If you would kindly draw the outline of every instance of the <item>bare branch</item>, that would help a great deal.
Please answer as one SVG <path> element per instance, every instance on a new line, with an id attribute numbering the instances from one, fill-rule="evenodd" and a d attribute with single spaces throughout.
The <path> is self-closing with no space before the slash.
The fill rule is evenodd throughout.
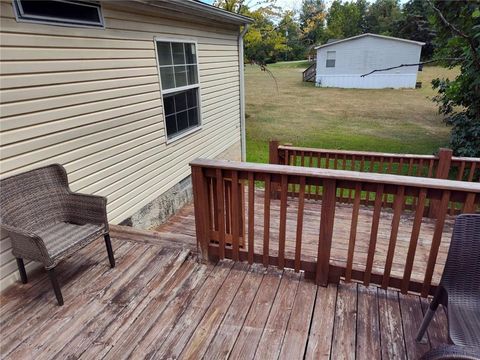
<path id="1" fill-rule="evenodd" d="M 274 81 L 275 83 L 277 95 L 279 93 L 279 89 L 277 80 L 271 71 L 267 68 L 266 64 L 260 63 L 254 60 L 251 60 L 249 61 L 251 65 L 256 65 L 260 67 L 261 71 L 267 72 Z"/>
<path id="2" fill-rule="evenodd" d="M 429 5 L 433 8 L 438 15 L 442 22 L 455 33 L 459 36 L 465 39 L 468 43 L 472 51 L 472 55 L 475 62 L 480 69 L 480 60 L 477 51 L 478 51 L 474 41 L 473 37 L 469 36 L 455 26 L 446 19 L 440 9 L 437 8 L 430 0 L 426 0 Z"/>
<path id="3" fill-rule="evenodd" d="M 417 63 L 403 64 L 396 66 L 380 69 L 376 69 L 371 71 L 371 72 L 361 75 L 361 77 L 365 77 L 372 74 L 376 72 L 381 72 L 403 67 L 416 66 L 423 65 L 435 62 L 442 61 L 454 61 L 465 60 L 462 58 L 444 58 L 440 59 L 434 59 L 422 62 Z"/>

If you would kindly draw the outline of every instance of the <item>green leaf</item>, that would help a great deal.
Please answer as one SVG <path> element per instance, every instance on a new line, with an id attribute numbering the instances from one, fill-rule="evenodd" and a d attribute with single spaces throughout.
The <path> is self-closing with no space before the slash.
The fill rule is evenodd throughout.
<path id="1" fill-rule="evenodd" d="M 472 14 L 472 18 L 479 18 L 480 16 L 480 9 L 478 8 L 474 10 Z"/>

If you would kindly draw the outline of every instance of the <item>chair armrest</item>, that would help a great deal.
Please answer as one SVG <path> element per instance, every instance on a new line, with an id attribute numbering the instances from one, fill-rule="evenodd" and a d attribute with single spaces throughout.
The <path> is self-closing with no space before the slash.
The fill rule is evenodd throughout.
<path id="1" fill-rule="evenodd" d="M 31 260 L 40 261 L 47 265 L 51 262 L 51 259 L 46 248 L 44 241 L 36 234 L 10 225 L 2 224 L 1 228 L 7 233 L 11 240 L 12 244 L 12 252 L 14 256 Z"/>
<path id="2" fill-rule="evenodd" d="M 105 225 L 107 232 L 108 230 L 108 223 L 106 207 L 107 201 L 106 197 L 76 193 L 70 193 L 67 200 L 68 206 L 69 221 L 76 223 L 82 224 L 86 223 L 101 224 Z"/>

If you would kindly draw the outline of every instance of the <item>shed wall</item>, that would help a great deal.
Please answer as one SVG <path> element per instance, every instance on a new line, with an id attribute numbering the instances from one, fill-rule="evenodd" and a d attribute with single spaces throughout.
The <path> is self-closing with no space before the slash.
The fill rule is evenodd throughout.
<path id="1" fill-rule="evenodd" d="M 418 66 L 404 67 L 376 73 L 362 78 L 361 75 L 376 69 L 381 69 L 408 63 L 417 63 L 420 58 L 421 46 L 416 44 L 368 36 L 317 49 L 317 69 L 316 82 L 318 86 L 350 88 L 415 88 Z M 336 51 L 335 67 L 326 67 L 327 51 Z"/>
<path id="2" fill-rule="evenodd" d="M 144 13 L 133 13 L 112 2 L 102 4 L 106 27 L 102 29 L 87 29 L 16 22 L 11 1 L 0 1 L 1 24 L 0 42 L 1 46 L 1 153 L 0 168 L 2 177 L 52 163 L 60 163 L 66 167 L 72 190 L 107 197 L 109 222 L 116 224 L 132 215 L 190 174 L 189 162 L 196 157 L 214 158 L 240 141 L 240 103 L 239 92 L 238 27 L 195 24 Z M 201 91 L 202 129 L 167 145 L 158 73 L 153 40 L 155 36 L 191 40 L 198 42 L 200 87 Z M 2 289 L 16 279 L 16 265 L 10 251 L 10 240 L 2 234 L 0 242 L 0 284 Z"/>

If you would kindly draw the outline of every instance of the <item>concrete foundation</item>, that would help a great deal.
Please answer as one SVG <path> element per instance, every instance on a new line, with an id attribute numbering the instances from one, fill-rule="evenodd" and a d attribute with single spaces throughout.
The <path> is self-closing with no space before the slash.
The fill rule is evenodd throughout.
<path id="1" fill-rule="evenodd" d="M 165 222 L 185 205 L 193 200 L 191 177 L 188 176 L 138 211 L 135 214 L 121 222 L 120 225 L 124 225 L 146 230 L 153 229 L 157 227 Z M 241 148 L 240 141 L 238 141 L 220 154 L 216 158 L 221 159 L 241 161 Z"/>

